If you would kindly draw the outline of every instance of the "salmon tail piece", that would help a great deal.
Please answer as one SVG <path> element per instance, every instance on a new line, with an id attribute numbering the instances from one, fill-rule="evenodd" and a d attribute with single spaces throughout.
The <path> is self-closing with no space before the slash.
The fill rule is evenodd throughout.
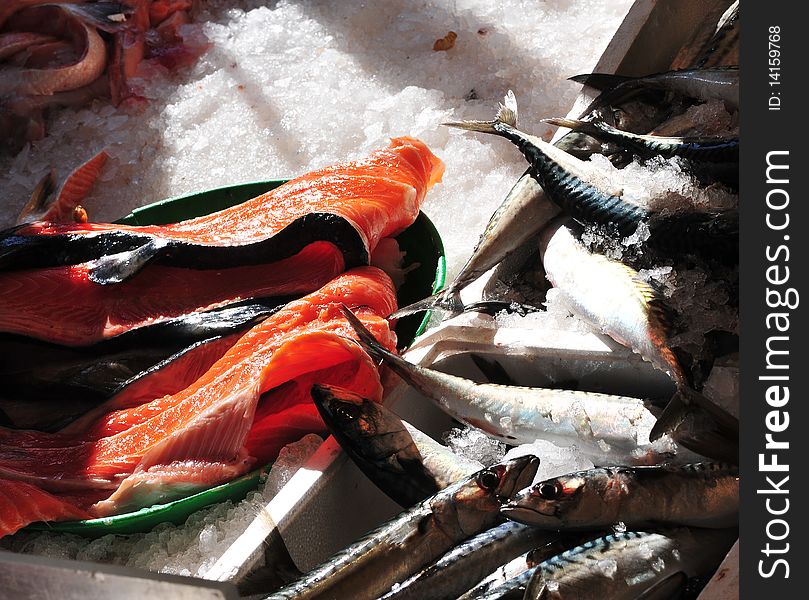
<path id="1" fill-rule="evenodd" d="M 449 290 L 445 290 L 401 308 L 387 317 L 390 319 L 395 319 L 425 311 L 432 310 L 440 310 L 453 315 L 457 315 L 464 311 L 464 307 L 458 294 Z"/>
<path id="2" fill-rule="evenodd" d="M 731 463 L 738 464 L 738 444 L 739 428 L 738 419 L 728 413 L 697 392 L 686 388 L 681 388 L 674 395 L 658 419 L 649 436 L 650 440 L 655 441 L 668 432 L 673 439 L 690 450 L 707 457 Z"/>
<path id="3" fill-rule="evenodd" d="M 517 123 L 518 113 L 516 99 L 513 91 L 509 90 L 504 99 L 504 103 L 500 104 L 499 109 L 493 121 L 477 121 L 473 120 L 453 122 L 445 122 L 443 125 L 454 127 L 466 130 L 501 135 L 497 127 L 499 125 L 506 125 L 512 128 L 516 127 Z"/>

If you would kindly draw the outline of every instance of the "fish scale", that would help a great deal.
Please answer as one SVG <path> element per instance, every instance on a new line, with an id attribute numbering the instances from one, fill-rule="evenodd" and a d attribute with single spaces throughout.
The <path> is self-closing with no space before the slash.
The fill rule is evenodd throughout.
<path id="1" fill-rule="evenodd" d="M 638 531 L 619 532 L 593 540 L 545 561 L 536 567 L 526 588 L 525 596 L 527 600 L 542 599 L 546 600 L 575 598 L 581 600 L 608 598 L 612 600 L 632 600 L 652 590 L 663 589 L 673 582 L 678 589 L 689 578 L 706 574 L 716 567 L 736 537 L 736 530 L 723 530 L 717 531 L 678 529 L 658 533 Z"/>

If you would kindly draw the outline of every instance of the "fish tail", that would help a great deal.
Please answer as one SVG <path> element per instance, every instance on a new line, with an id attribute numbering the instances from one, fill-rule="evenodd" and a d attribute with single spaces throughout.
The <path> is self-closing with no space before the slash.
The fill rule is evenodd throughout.
<path id="1" fill-rule="evenodd" d="M 673 439 L 688 449 L 704 456 L 738 465 L 738 441 L 739 431 L 737 419 L 696 391 L 686 388 L 680 388 L 674 395 L 658 419 L 649 436 L 652 442 L 669 432 Z"/>
<path id="2" fill-rule="evenodd" d="M 346 305 L 341 305 L 341 309 L 345 317 L 356 334 L 359 342 L 362 347 L 374 360 L 381 361 L 381 360 L 390 361 L 398 358 L 380 344 L 378 341 Z"/>
<path id="3" fill-rule="evenodd" d="M 444 125 L 472 131 L 495 134 L 497 135 L 502 134 L 497 125 L 505 125 L 515 129 L 517 122 L 518 114 L 516 100 L 513 91 L 509 90 L 499 108 L 494 120 L 490 121 L 477 121 L 473 120 L 453 122 L 445 122 Z"/>
<path id="4" fill-rule="evenodd" d="M 600 131 L 593 123 L 586 121 L 563 118 L 546 118 L 541 121 L 559 127 L 564 127 L 576 131 L 582 132 L 591 135 L 595 135 Z"/>
<path id="5" fill-rule="evenodd" d="M 621 84 L 634 79 L 631 77 L 602 73 L 593 73 L 589 74 L 581 74 L 568 78 L 568 80 L 590 87 L 600 90 L 606 90 L 614 88 Z"/>
<path id="6" fill-rule="evenodd" d="M 432 310 L 440 310 L 453 315 L 457 315 L 464 311 L 464 307 L 458 294 L 449 290 L 445 290 L 401 308 L 389 315 L 388 319 L 396 319 L 421 312 Z"/>

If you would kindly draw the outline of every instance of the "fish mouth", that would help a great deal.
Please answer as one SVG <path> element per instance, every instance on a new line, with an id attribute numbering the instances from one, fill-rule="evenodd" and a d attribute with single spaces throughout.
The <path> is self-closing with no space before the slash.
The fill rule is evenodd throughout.
<path id="1" fill-rule="evenodd" d="M 545 514 L 535 509 L 521 505 L 513 501 L 505 504 L 500 508 L 500 513 L 508 519 L 514 521 L 528 525 L 549 528 L 555 528 L 559 527 L 560 523 L 558 519 L 550 515 Z"/>
<path id="2" fill-rule="evenodd" d="M 506 462 L 508 473 L 501 484 L 498 490 L 498 497 L 505 501 L 509 500 L 515 494 L 527 487 L 531 485 L 540 464 L 540 459 L 532 455 L 525 455 Z"/>
<path id="3" fill-rule="evenodd" d="M 327 408 L 330 401 L 336 398 L 333 388 L 327 385 L 316 383 L 312 385 L 310 393 L 315 403 L 320 406 Z"/>

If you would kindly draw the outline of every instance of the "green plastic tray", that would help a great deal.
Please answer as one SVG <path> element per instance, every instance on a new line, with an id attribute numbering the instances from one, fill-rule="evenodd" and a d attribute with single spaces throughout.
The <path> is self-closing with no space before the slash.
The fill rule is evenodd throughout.
<path id="1" fill-rule="evenodd" d="M 64 532 L 90 537 L 98 537 L 109 534 L 126 534 L 146 532 L 162 522 L 182 523 L 194 512 L 206 506 L 227 500 L 240 501 L 267 475 L 268 465 L 232 481 L 165 504 L 156 505 L 133 512 L 109 517 L 79 521 L 31 524 L 26 530 Z M 117 222 L 132 225 L 164 224 L 192 218 L 220 210 L 250 199 L 279 186 L 288 180 L 270 180 L 223 187 L 168 199 L 139 208 Z M 446 265 L 443 245 L 439 235 L 431 221 L 422 212 L 413 225 L 397 237 L 402 250 L 406 251 L 406 265 L 417 263 L 418 267 L 409 272 L 398 294 L 399 305 L 403 306 L 442 289 L 445 283 Z M 408 346 L 426 328 L 430 314 L 421 319 L 416 315 L 400 319 L 395 327 L 400 347 Z"/>

